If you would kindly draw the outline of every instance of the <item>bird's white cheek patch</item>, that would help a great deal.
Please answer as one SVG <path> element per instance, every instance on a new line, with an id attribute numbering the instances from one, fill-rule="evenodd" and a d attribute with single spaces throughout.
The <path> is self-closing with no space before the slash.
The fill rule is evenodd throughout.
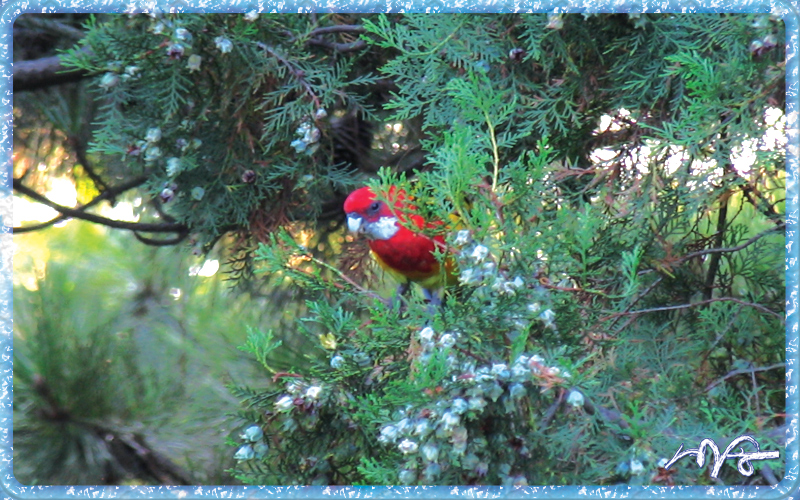
<path id="1" fill-rule="evenodd" d="M 376 222 L 365 224 L 365 232 L 367 233 L 375 239 L 382 240 L 386 240 L 392 238 L 398 231 L 400 227 L 397 223 L 397 217 L 380 217 Z"/>

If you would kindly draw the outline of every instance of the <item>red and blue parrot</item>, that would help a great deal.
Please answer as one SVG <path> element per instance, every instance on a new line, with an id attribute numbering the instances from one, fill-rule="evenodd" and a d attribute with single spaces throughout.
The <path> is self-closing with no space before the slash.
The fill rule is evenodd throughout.
<path id="1" fill-rule="evenodd" d="M 439 252 L 445 251 L 445 242 L 442 236 L 429 237 L 420 233 L 426 229 L 431 229 L 441 225 L 441 221 L 427 222 L 419 215 L 414 213 L 416 207 L 408 202 L 408 198 L 404 190 L 391 186 L 384 197 L 388 202 L 378 200 L 370 187 L 366 186 L 352 192 L 347 198 L 344 204 L 344 210 L 347 216 L 347 224 L 350 231 L 365 235 L 374 258 L 383 269 L 399 281 L 398 296 L 404 294 L 412 282 L 418 284 L 422 287 L 425 297 L 431 304 L 438 305 L 440 301 L 434 291 L 446 284 L 454 284 L 457 280 L 455 273 L 455 263 L 452 258 L 445 260 L 445 272 L 441 273 L 441 265 L 433 252 L 438 248 Z M 419 228 L 419 233 L 406 226 Z"/>

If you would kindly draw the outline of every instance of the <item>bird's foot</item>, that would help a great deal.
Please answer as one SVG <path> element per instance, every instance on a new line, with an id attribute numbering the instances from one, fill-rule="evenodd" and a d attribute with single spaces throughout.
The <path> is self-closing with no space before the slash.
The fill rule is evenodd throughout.
<path id="1" fill-rule="evenodd" d="M 391 299 L 387 299 L 387 305 L 392 309 L 396 309 L 402 312 L 406 307 L 406 303 L 404 295 L 407 293 L 410 287 L 409 283 L 401 283 L 397 288 L 395 294 Z"/>
<path id="2" fill-rule="evenodd" d="M 442 303 L 437 292 L 423 287 L 423 295 L 427 303 L 427 311 L 432 317 L 437 312 L 437 308 L 442 308 Z"/>
<path id="3" fill-rule="evenodd" d="M 442 304 L 440 299 L 438 293 L 434 290 L 423 288 L 423 295 L 426 301 L 430 304 L 434 306 L 441 306 Z"/>

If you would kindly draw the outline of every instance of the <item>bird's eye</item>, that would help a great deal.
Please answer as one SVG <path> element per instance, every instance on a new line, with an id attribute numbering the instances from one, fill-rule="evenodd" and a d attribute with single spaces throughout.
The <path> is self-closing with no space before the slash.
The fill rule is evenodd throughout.
<path id="1" fill-rule="evenodd" d="M 381 202 L 377 201 L 375 201 L 369 206 L 368 211 L 372 213 L 378 212 L 381 206 Z"/>

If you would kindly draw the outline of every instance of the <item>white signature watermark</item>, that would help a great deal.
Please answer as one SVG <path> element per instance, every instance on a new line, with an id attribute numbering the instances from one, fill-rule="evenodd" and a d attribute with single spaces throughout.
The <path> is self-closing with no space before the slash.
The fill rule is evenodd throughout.
<path id="1" fill-rule="evenodd" d="M 758 443 L 755 439 L 748 435 L 744 435 L 737 438 L 730 443 L 723 454 L 721 456 L 719 449 L 713 440 L 709 439 L 703 439 L 698 448 L 690 449 L 683 451 L 683 444 L 681 444 L 678 450 L 670 461 L 665 464 L 664 469 L 669 469 L 675 462 L 688 455 L 695 455 L 698 466 L 702 468 L 705 462 L 705 456 L 706 446 L 712 450 L 714 457 L 714 467 L 709 476 L 716 479 L 725 460 L 735 458 L 739 458 L 737 465 L 737 469 L 742 475 L 749 476 L 753 474 L 754 470 L 750 461 L 759 460 L 775 459 L 779 458 L 779 451 L 768 451 L 762 452 Z M 746 453 L 741 447 L 739 453 L 731 453 L 732 450 L 743 441 L 747 441 L 755 447 L 756 451 L 751 453 Z"/>

